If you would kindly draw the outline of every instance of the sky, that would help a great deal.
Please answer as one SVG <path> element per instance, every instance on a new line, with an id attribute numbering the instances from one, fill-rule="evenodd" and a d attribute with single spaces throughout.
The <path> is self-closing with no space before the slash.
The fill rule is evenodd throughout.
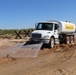
<path id="1" fill-rule="evenodd" d="M 35 27 L 35 23 L 44 21 L 53 20 L 68 21 L 69 21 L 76 24 L 76 0 L 0 0 L 0 29 L 20 29 L 33 28 Z"/>

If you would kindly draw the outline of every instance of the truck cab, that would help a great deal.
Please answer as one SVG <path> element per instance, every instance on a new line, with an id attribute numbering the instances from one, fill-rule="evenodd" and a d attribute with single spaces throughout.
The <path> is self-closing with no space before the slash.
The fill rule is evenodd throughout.
<path id="1" fill-rule="evenodd" d="M 58 23 L 54 22 L 49 22 L 51 23 L 47 22 L 40 22 L 36 24 L 35 29 L 31 34 L 30 38 L 31 36 L 30 40 L 33 41 L 38 42 L 42 42 L 44 44 L 50 44 L 51 40 L 52 42 L 52 46 L 49 47 L 53 47 L 53 46 L 56 42 L 55 43 L 55 39 L 58 39 L 59 35 L 59 28 Z"/>

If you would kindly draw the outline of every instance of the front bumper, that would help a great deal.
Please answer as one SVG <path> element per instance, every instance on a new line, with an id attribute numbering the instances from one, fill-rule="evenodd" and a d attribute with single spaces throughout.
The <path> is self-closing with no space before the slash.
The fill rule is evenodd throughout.
<path id="1" fill-rule="evenodd" d="M 42 39 L 34 38 L 30 38 L 30 41 L 39 42 L 41 42 L 45 44 L 48 44 L 50 40 L 48 39 Z"/>

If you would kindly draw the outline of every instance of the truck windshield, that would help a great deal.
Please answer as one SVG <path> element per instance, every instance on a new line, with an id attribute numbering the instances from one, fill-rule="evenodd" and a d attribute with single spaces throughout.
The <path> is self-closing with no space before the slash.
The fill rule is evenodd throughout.
<path id="1" fill-rule="evenodd" d="M 53 28 L 53 23 L 38 23 L 37 28 L 36 26 L 36 30 L 51 30 L 52 32 Z"/>

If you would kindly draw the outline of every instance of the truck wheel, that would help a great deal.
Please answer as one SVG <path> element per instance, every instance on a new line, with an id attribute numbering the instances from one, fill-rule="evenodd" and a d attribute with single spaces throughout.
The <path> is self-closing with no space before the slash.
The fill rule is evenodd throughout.
<path id="1" fill-rule="evenodd" d="M 69 44 L 70 42 L 70 37 L 68 36 L 66 36 L 66 44 Z"/>
<path id="2" fill-rule="evenodd" d="M 50 39 L 49 48 L 53 48 L 55 44 L 55 42 L 54 38 L 52 38 Z"/>
<path id="3" fill-rule="evenodd" d="M 71 43 L 75 42 L 74 41 L 73 36 L 71 36 Z"/>
<path id="4" fill-rule="evenodd" d="M 59 43 L 62 44 L 63 44 L 63 40 L 59 40 Z"/>

